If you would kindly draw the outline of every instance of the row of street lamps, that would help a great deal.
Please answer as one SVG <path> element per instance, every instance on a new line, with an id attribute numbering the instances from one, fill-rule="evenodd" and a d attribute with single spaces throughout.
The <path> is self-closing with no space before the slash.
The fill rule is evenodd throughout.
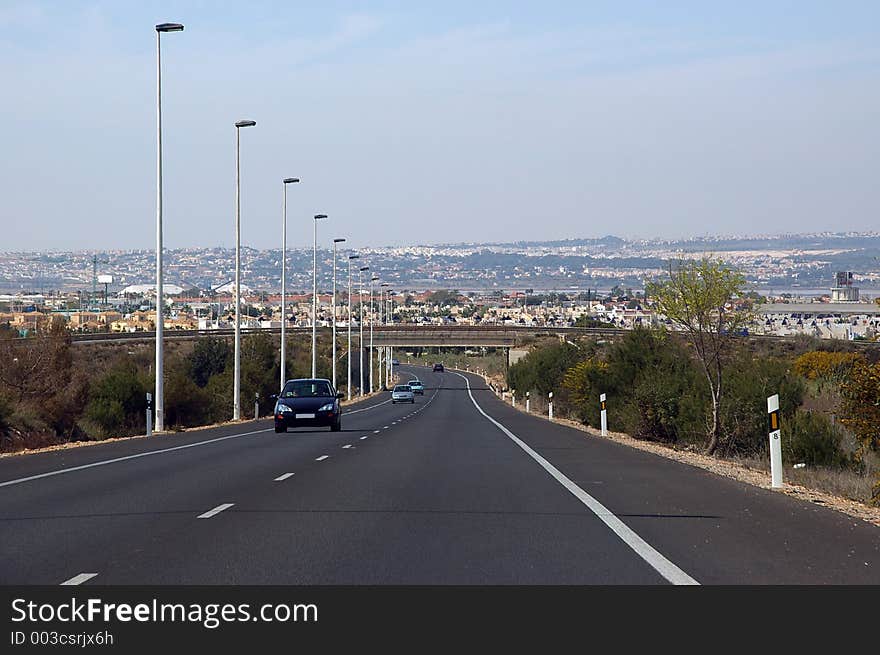
<path id="1" fill-rule="evenodd" d="M 162 123 L 161 100 L 161 37 L 163 33 L 183 31 L 184 25 L 177 23 L 163 23 L 155 26 L 157 37 L 157 234 L 156 257 L 156 336 L 155 430 L 164 431 L 164 367 L 163 344 L 164 321 L 163 317 L 164 299 L 162 259 L 163 251 L 162 228 L 163 197 L 162 192 Z M 240 348 L 241 335 L 240 260 L 240 129 L 257 125 L 253 120 L 236 121 L 235 164 L 235 306 L 233 415 L 233 420 L 240 420 L 240 379 L 241 375 Z M 280 383 L 282 390 L 286 380 L 286 289 L 287 189 L 288 185 L 300 182 L 299 178 L 283 178 L 282 183 L 283 198 L 282 203 L 281 338 L 281 362 Z M 313 222 L 312 355 L 311 372 L 313 378 L 317 376 L 316 332 L 318 308 L 317 285 L 317 221 L 328 218 L 326 214 L 315 214 Z M 337 244 L 345 242 L 345 238 L 335 238 L 333 244 L 332 384 L 335 389 L 337 384 L 336 355 L 336 316 L 337 312 L 336 289 Z M 347 381 L 348 399 L 351 400 L 352 372 L 351 342 L 352 304 L 352 261 L 361 258 L 356 254 L 348 255 L 348 376 Z M 371 270 L 368 265 L 358 268 L 358 283 L 360 303 L 360 360 L 360 395 L 364 393 L 363 345 L 363 284 L 361 273 Z M 369 390 L 374 390 L 372 365 L 373 347 L 373 282 L 379 280 L 378 276 L 370 275 L 370 301 Z M 384 372 L 386 385 L 391 375 L 390 356 L 386 354 Z M 379 385 L 382 386 L 383 368 L 379 369 Z M 393 300 L 389 310 L 389 316 L 393 316 Z M 381 311 L 385 311 L 384 290 Z"/>

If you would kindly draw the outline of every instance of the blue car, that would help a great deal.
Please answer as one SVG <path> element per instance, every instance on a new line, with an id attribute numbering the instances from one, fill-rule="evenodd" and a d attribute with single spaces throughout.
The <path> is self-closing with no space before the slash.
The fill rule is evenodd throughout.
<path id="1" fill-rule="evenodd" d="M 334 390 L 330 381 L 325 379 L 294 379 L 286 382 L 281 394 L 270 396 L 276 403 L 274 411 L 275 433 L 287 432 L 288 427 L 330 427 L 331 431 L 341 431 L 341 410 L 339 401 L 344 395 Z"/>

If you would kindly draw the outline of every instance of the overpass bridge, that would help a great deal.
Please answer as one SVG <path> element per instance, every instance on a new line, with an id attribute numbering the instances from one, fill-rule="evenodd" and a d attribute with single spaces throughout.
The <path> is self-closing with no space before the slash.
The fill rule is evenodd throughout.
<path id="1" fill-rule="evenodd" d="M 528 326 L 448 326 L 403 324 L 405 325 L 373 326 L 373 346 L 378 347 L 386 346 L 401 347 L 515 347 L 530 339 L 543 336 L 587 336 L 608 337 L 622 334 L 626 330 L 613 328 L 532 327 Z M 75 344 L 85 344 L 119 342 L 147 342 L 155 340 L 155 331 L 140 331 L 125 333 L 93 333 L 73 334 L 72 339 Z M 191 340 L 207 337 L 231 337 L 235 331 L 231 329 L 194 330 L 166 330 L 163 335 L 166 340 Z M 280 328 L 242 328 L 242 334 L 266 333 L 280 335 Z M 311 328 L 287 328 L 287 335 L 311 335 Z M 337 326 L 337 340 L 344 343 L 347 339 L 347 327 Z M 331 327 L 319 327 L 318 332 L 320 338 L 330 338 L 332 331 Z M 352 342 L 358 342 L 360 335 L 360 327 L 352 327 Z M 364 325 L 365 347 L 369 341 L 369 326 Z"/>
<path id="2" fill-rule="evenodd" d="M 584 328 L 570 327 L 502 325 L 481 326 L 463 325 L 433 325 L 399 324 L 373 327 L 373 347 L 391 346 L 396 348 L 417 347 L 491 347 L 515 349 L 538 337 L 574 338 L 588 336 L 596 338 L 610 338 L 619 337 L 628 331 L 622 328 Z M 121 342 L 131 343 L 155 341 L 155 334 L 152 330 L 127 333 L 85 333 L 72 335 L 72 340 L 75 345 Z M 208 337 L 233 337 L 233 329 L 189 330 L 166 330 L 164 334 L 165 341 L 180 340 L 185 341 Z M 242 328 L 242 335 L 262 333 L 280 335 L 280 328 Z M 752 334 L 741 338 L 748 340 L 788 340 L 791 336 Z M 853 345 L 866 349 L 880 347 L 880 341 L 852 341 Z M 311 327 L 297 327 L 286 330 L 289 335 L 311 335 Z M 347 343 L 347 326 L 337 326 L 337 344 Z M 320 339 L 329 339 L 333 330 L 329 327 L 318 327 Z M 353 345 L 358 343 L 361 329 L 353 326 L 352 333 Z M 364 346 L 369 345 L 369 326 L 364 326 Z"/>

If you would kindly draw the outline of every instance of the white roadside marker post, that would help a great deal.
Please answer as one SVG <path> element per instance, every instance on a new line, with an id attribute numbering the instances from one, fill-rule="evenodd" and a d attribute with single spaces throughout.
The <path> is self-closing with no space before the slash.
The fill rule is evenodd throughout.
<path id="1" fill-rule="evenodd" d="M 525 409 L 526 413 L 530 413 L 530 393 L 528 390 L 526 393 Z"/>
<path id="2" fill-rule="evenodd" d="M 515 389 L 511 391 L 511 403 L 512 407 L 516 408 L 516 393 Z"/>
<path id="3" fill-rule="evenodd" d="M 146 436 L 148 437 L 152 435 L 152 394 L 146 392 Z"/>
<path id="4" fill-rule="evenodd" d="M 779 397 L 777 393 L 767 398 L 769 426 L 770 454 L 771 464 L 771 484 L 772 488 L 783 488 L 783 474 L 781 450 L 781 432 L 779 416 Z"/>
<path id="5" fill-rule="evenodd" d="M 600 396 L 600 405 L 601 427 L 601 436 L 607 436 L 607 421 L 606 398 L 606 394 L 602 393 Z"/>
<path id="6" fill-rule="evenodd" d="M 255 420 L 259 418 L 259 393 L 257 392 L 255 393 L 254 412 L 254 418 Z"/>
<path id="7" fill-rule="evenodd" d="M 549 397 L 548 395 L 549 400 L 548 407 L 548 416 L 550 421 L 554 420 L 553 419 L 553 404 L 552 400 L 553 396 L 553 392 L 549 392 Z"/>

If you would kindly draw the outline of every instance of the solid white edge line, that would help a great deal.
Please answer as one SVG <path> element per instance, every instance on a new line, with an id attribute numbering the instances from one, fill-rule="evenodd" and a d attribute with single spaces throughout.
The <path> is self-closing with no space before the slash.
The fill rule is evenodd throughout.
<path id="1" fill-rule="evenodd" d="M 199 519 L 208 519 L 233 506 L 235 503 L 224 503 L 196 517 Z"/>
<path id="2" fill-rule="evenodd" d="M 283 481 L 288 479 L 294 475 L 294 473 L 290 472 L 292 473 L 287 473 L 283 474 L 278 477 L 275 478 L 274 481 Z"/>
<path id="3" fill-rule="evenodd" d="M 490 416 L 481 408 L 472 395 L 468 379 L 460 373 L 454 373 L 465 380 L 470 398 L 477 410 L 504 433 L 539 464 L 555 479 L 599 518 L 630 548 L 669 582 L 675 585 L 699 585 L 697 581 L 682 570 L 646 542 L 640 536 L 597 500 L 579 487 L 549 462 L 499 422 Z"/>
<path id="4" fill-rule="evenodd" d="M 272 427 L 265 429 L 235 434 L 183 445 L 144 452 L 91 463 L 83 465 L 52 471 L 23 478 L 0 482 L 0 487 L 12 485 L 34 480 L 105 465 L 184 449 L 200 446 L 240 437 L 271 431 Z"/>
<path id="5" fill-rule="evenodd" d="M 86 581 L 90 580 L 98 575 L 97 573 L 81 573 L 59 584 L 62 586 L 70 586 L 79 585 Z"/>

